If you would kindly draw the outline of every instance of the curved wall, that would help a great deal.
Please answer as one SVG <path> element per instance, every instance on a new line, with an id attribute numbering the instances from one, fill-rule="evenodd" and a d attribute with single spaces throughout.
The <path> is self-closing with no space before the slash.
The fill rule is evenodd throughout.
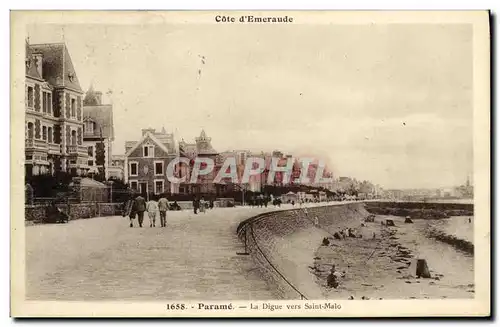
<path id="1" fill-rule="evenodd" d="M 249 219 L 241 223 L 238 229 L 239 236 L 244 242 L 246 237 L 247 247 L 263 276 L 275 289 L 277 296 L 282 299 L 323 299 L 322 291 L 315 282 L 315 276 L 309 271 L 309 267 L 313 265 L 314 253 L 324 238 L 345 227 L 358 227 L 365 217 L 370 214 L 365 210 L 363 203 L 342 203 L 333 205 L 278 211 L 263 214 Z"/>

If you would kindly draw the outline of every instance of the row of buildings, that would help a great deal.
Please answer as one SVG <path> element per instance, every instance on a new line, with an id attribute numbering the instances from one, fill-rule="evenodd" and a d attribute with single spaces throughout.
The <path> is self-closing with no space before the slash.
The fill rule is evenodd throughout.
<path id="1" fill-rule="evenodd" d="M 277 172 L 273 181 L 268 183 L 272 158 L 280 158 L 278 165 L 284 165 L 290 156 L 277 151 L 270 153 L 261 152 L 255 153 L 245 150 L 236 150 L 219 152 L 213 147 L 211 139 L 203 129 L 199 136 L 194 138 L 194 142 L 190 143 L 183 140 L 176 142 L 173 133 L 167 133 L 164 128 L 160 131 L 150 128 L 142 129 L 142 138 L 137 141 L 126 141 L 125 146 L 125 155 L 112 157 L 115 167 L 124 166 L 124 178 L 131 188 L 143 193 L 158 194 L 165 192 L 170 193 L 190 194 L 195 193 L 218 194 L 235 191 L 243 190 L 255 192 L 262 192 L 264 185 L 283 185 L 284 173 Z M 195 157 L 204 157 L 212 159 L 215 165 L 213 171 L 207 175 L 200 176 L 196 184 L 185 183 L 173 184 L 168 180 L 166 169 L 170 162 L 179 156 L 187 158 L 192 161 Z M 239 177 L 241 178 L 248 157 L 259 157 L 265 160 L 266 169 L 261 174 L 251 176 L 247 185 L 234 184 L 230 178 L 224 178 L 218 183 L 213 182 L 227 158 L 234 158 Z M 176 172 L 178 177 L 186 177 L 190 180 L 190 167 L 180 163 Z M 295 161 L 292 179 L 297 180 L 300 175 L 300 168 L 299 161 Z M 308 176 L 313 180 L 318 167 L 316 163 L 310 165 Z"/>
<path id="2" fill-rule="evenodd" d="M 414 189 L 392 189 L 386 190 L 383 194 L 385 198 L 395 200 L 407 200 L 418 201 L 425 200 L 468 199 L 474 199 L 474 187 L 469 176 L 467 179 L 465 183 L 459 186 L 452 187 L 438 188 Z"/>
<path id="3" fill-rule="evenodd" d="M 198 193 L 220 193 L 242 190 L 261 192 L 266 185 L 283 186 L 283 173 L 277 172 L 273 181 L 269 184 L 268 180 L 272 158 L 278 158 L 280 167 L 284 165 L 291 156 L 278 151 L 257 153 L 246 150 L 217 151 L 212 145 L 212 139 L 202 130 L 199 136 L 194 138 L 194 142 L 176 141 L 173 134 L 167 132 L 164 128 L 160 131 L 150 128 L 142 129 L 142 137 L 138 140 L 125 142 L 125 155 L 112 155 L 114 137 L 113 114 L 112 105 L 103 103 L 103 92 L 94 90 L 92 86 L 85 93 L 82 89 L 67 46 L 63 43 L 39 44 L 30 44 L 26 41 L 25 126 L 25 167 L 27 176 L 68 172 L 76 176 L 95 176 L 100 175 L 102 179 L 117 178 L 129 184 L 131 188 L 146 194 L 175 193 L 185 194 Z M 196 184 L 183 183 L 179 184 L 171 184 L 167 177 L 166 169 L 171 160 L 181 155 L 190 159 L 197 157 L 209 157 L 216 163 L 212 174 L 201 176 Z M 251 176 L 248 185 L 234 185 L 230 179 L 224 179 L 218 183 L 213 183 L 224 161 L 231 157 L 236 162 L 239 176 L 241 177 L 248 157 L 259 157 L 265 160 L 266 169 L 259 175 Z M 313 183 L 318 167 L 317 163 L 312 163 L 309 168 L 307 175 L 311 181 L 308 186 L 324 187 L 333 191 L 346 191 L 352 188 L 353 181 L 348 178 L 339 178 L 327 185 Z M 301 175 L 300 163 L 297 159 L 294 163 L 291 181 L 295 182 Z M 179 177 L 184 176 L 190 177 L 190 166 L 180 165 L 177 172 Z M 331 173 L 325 171 L 324 177 L 332 177 Z"/>

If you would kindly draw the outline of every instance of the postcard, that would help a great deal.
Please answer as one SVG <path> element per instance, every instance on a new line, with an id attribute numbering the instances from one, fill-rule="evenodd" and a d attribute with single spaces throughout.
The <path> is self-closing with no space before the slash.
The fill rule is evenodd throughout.
<path id="1" fill-rule="evenodd" d="M 483 11 L 11 11 L 11 316 L 18 317 L 381 317 L 489 316 L 491 312 L 490 165 L 490 49 L 489 12 Z"/>

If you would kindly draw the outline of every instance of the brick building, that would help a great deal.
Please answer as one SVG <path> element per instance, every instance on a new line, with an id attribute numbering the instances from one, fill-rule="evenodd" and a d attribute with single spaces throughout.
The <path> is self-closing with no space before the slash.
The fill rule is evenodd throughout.
<path id="1" fill-rule="evenodd" d="M 87 148 L 88 158 L 88 165 L 90 168 L 90 172 L 96 174 L 103 170 L 106 181 L 110 176 L 110 172 L 112 164 L 111 160 L 112 146 L 114 139 L 113 114 L 112 104 L 102 104 L 102 92 L 98 91 L 94 91 L 92 85 L 87 92 L 83 101 L 83 129 L 84 133 L 83 138 L 83 145 Z M 103 153 L 103 158 L 98 158 L 98 152 Z"/>
<path id="2" fill-rule="evenodd" d="M 152 194 L 158 195 L 165 192 L 173 193 L 177 193 L 178 185 L 171 185 L 167 178 L 166 169 L 171 160 L 178 156 L 175 145 L 173 134 L 166 133 L 164 129 L 160 133 L 153 129 L 142 129 L 142 138 L 138 141 L 126 141 L 126 150 L 124 168 L 126 181 L 132 189 L 138 191 L 147 198 Z"/>
<path id="3" fill-rule="evenodd" d="M 197 194 L 201 193 L 206 194 L 217 194 L 220 187 L 225 187 L 222 185 L 215 185 L 213 182 L 220 168 L 220 164 L 218 158 L 218 154 L 211 144 L 211 138 L 207 136 L 205 131 L 202 130 L 199 137 L 195 137 L 195 143 L 188 143 L 183 140 L 179 142 L 179 152 L 180 156 L 193 160 L 197 157 L 203 157 L 212 159 L 215 165 L 214 169 L 209 174 L 200 176 L 198 178 L 198 182 L 194 184 L 182 183 L 179 188 L 179 193 L 190 194 Z M 183 176 L 187 176 L 188 180 L 190 177 L 190 173 L 186 167 L 182 167 Z"/>
<path id="4" fill-rule="evenodd" d="M 25 87 L 25 172 L 27 176 L 43 174 L 53 174 L 57 171 L 66 171 L 78 175 L 84 175 L 88 172 L 87 151 L 83 144 L 83 119 L 82 108 L 83 92 L 80 86 L 68 49 L 64 43 L 48 44 L 30 44 L 26 41 L 25 54 L 25 68 L 26 74 Z"/>

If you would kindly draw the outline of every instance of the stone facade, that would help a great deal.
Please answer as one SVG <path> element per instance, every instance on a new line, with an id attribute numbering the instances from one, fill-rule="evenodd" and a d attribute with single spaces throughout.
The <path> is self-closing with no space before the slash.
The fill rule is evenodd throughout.
<path id="1" fill-rule="evenodd" d="M 137 142 L 134 146 L 129 148 L 125 156 L 125 172 L 126 180 L 129 184 L 131 188 L 142 194 L 147 200 L 153 195 L 157 196 L 163 193 L 173 193 L 173 188 L 167 177 L 167 169 L 168 165 L 177 155 L 170 144 L 164 144 L 156 135 L 155 130 L 145 129 L 141 140 Z M 170 138 L 166 141 L 170 143 Z"/>
<path id="2" fill-rule="evenodd" d="M 65 44 L 43 44 L 31 45 L 26 42 L 25 114 L 25 166 L 27 175 L 52 174 L 57 171 L 66 171 L 83 176 L 88 171 L 86 151 L 83 147 L 82 124 L 82 92 L 70 58 L 69 53 Z"/>

